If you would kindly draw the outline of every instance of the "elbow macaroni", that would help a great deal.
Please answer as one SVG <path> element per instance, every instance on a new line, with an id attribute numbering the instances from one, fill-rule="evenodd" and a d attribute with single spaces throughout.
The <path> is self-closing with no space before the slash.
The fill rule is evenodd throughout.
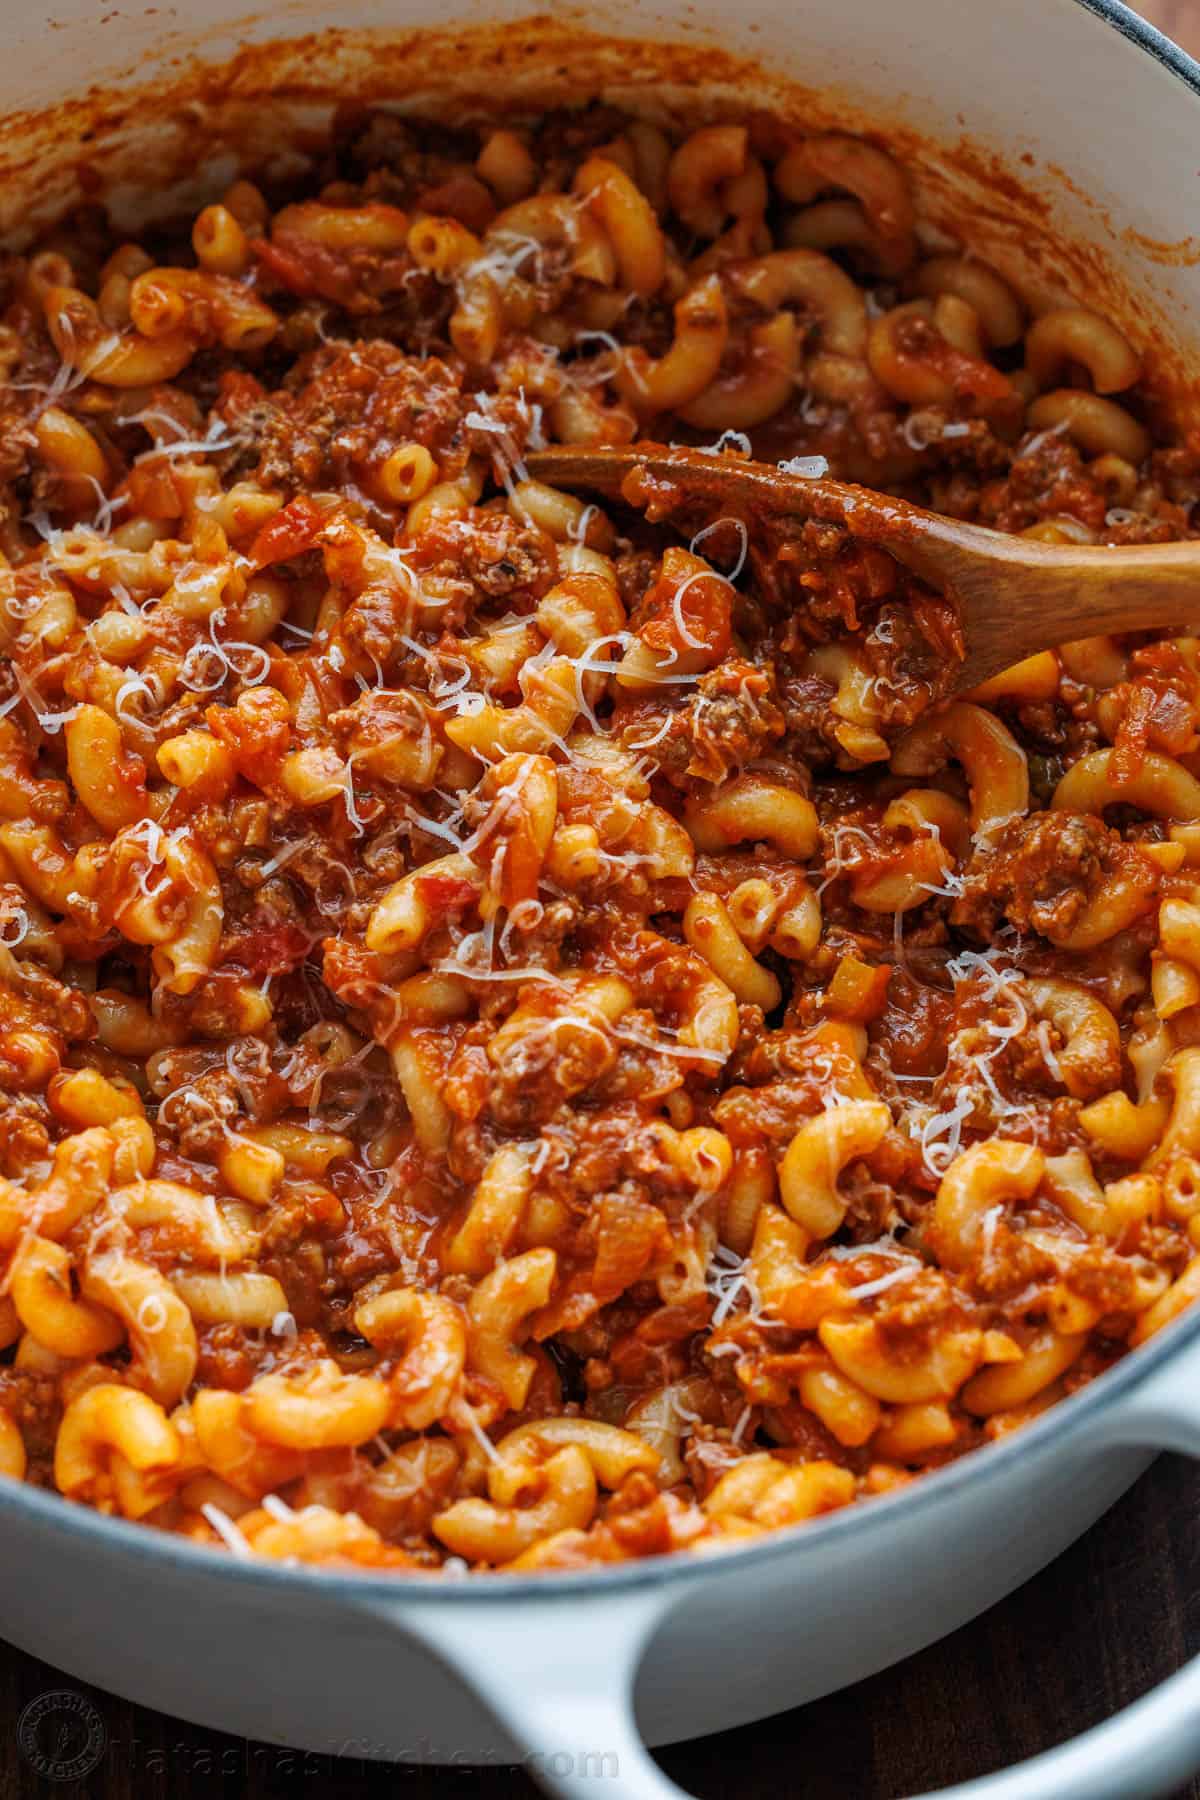
<path id="1" fill-rule="evenodd" d="M 716 1549 L 847 1506 L 1020 1425 L 1173 1321 L 1200 1290 L 1200 641 L 1096 638 L 1026 659 L 967 697 L 947 700 L 962 652 L 955 601 L 916 580 L 879 530 L 747 512 L 634 475 L 615 505 L 538 480 L 527 461 L 547 441 L 587 448 L 652 436 L 916 495 L 1015 534 L 1096 544 L 1189 536 L 1195 449 L 1171 443 L 1141 388 L 1140 347 L 1090 307 L 1032 307 L 969 246 L 930 252 L 904 168 L 879 141 L 716 117 L 687 132 L 590 111 L 450 138 L 382 120 L 357 139 L 348 177 L 278 208 L 248 179 L 216 192 L 161 259 L 127 242 L 12 257 L 2 376 L 11 423 L 0 622 L 0 1474 L 211 1544 L 342 1567 L 536 1570 Z"/>

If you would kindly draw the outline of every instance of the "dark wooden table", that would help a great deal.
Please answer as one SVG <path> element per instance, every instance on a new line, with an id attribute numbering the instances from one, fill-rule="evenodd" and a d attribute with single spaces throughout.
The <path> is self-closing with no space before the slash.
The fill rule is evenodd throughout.
<path id="1" fill-rule="evenodd" d="M 977 1621 L 894 1670 L 771 1721 L 666 1750 L 660 1759 L 670 1775 L 703 1800 L 752 1800 L 773 1793 L 810 1800 L 884 1800 L 944 1785 L 1012 1763 L 1086 1729 L 1166 1677 L 1200 1647 L 1200 1473 L 1182 1459 L 1164 1456 L 1090 1534 L 1027 1586 Z M 305 1757 L 193 1727 L 92 1690 L 0 1642 L 0 1800 L 205 1800 L 219 1789 L 227 1800 L 270 1800 L 303 1792 L 320 1800 L 533 1800 L 536 1790 L 520 1770 L 420 1770 Z M 108 1747 L 86 1782 L 48 1781 L 31 1766 L 18 1747 L 17 1723 L 28 1704 L 63 1689 L 89 1697 L 100 1715 Z M 1200 58 L 1200 0 L 1151 0 L 1141 10 Z M 1200 1800 L 1200 1779 L 1181 1792 L 1179 1800 Z"/>
<path id="2" fill-rule="evenodd" d="M 1186 49 L 1191 55 L 1200 59 L 1200 0 L 1145 0 L 1136 9 Z"/>

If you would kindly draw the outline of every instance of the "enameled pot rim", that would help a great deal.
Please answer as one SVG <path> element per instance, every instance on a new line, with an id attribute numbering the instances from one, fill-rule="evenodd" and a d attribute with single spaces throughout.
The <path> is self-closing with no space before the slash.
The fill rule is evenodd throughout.
<path id="1" fill-rule="evenodd" d="M 340 1598 L 374 1607 L 388 1601 L 437 1598 L 448 1605 L 604 1595 L 718 1577 L 782 1556 L 819 1555 L 840 1538 L 955 1505 L 965 1491 L 1001 1476 L 1019 1460 L 1036 1455 L 1054 1439 L 1066 1442 L 1200 1336 L 1200 1301 L 1190 1311 L 1083 1389 L 995 1444 L 984 1446 L 896 1491 L 703 1558 L 676 1553 L 570 1572 L 450 1578 L 434 1571 L 365 1576 L 300 1564 L 277 1564 L 261 1558 L 242 1558 L 139 1523 L 115 1518 L 26 1483 L 0 1480 L 0 1528 L 26 1514 L 66 1534 L 92 1538 L 98 1552 L 132 1552 L 148 1565 L 244 1585 L 295 1590 L 306 1585 L 326 1600 Z M 1074 4 L 1105 22 L 1200 96 L 1200 64 L 1119 0 L 1072 0 Z"/>
<path id="2" fill-rule="evenodd" d="M 822 1553 L 838 1538 L 918 1514 L 956 1504 L 960 1495 L 1045 1449 L 1053 1439 L 1065 1443 L 1200 1336 L 1200 1303 L 1079 1392 L 1059 1402 L 1024 1427 L 894 1491 L 702 1559 L 679 1552 L 564 1573 L 492 1574 L 456 1579 L 432 1570 L 365 1576 L 303 1564 L 276 1564 L 264 1558 L 243 1558 L 140 1523 L 112 1517 L 46 1489 L 0 1479 L 0 1529 L 24 1512 L 64 1532 L 93 1537 L 99 1550 L 134 1552 L 143 1561 L 221 1579 L 270 1586 L 311 1583 L 327 1598 L 332 1588 L 355 1602 L 440 1597 L 449 1603 L 518 1597 L 529 1599 L 647 1587 L 739 1570 L 783 1554 Z"/>

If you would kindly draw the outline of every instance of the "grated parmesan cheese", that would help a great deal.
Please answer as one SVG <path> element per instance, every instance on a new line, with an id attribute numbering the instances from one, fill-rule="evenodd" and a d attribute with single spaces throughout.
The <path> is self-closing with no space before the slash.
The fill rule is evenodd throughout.
<path id="1" fill-rule="evenodd" d="M 820 479 L 829 473 L 829 460 L 822 455 L 798 456 L 778 462 L 780 472 L 806 479 Z"/>

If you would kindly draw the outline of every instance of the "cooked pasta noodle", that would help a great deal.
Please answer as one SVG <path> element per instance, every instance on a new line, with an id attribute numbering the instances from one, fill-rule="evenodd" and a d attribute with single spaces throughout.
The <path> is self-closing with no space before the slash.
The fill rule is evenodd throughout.
<path id="1" fill-rule="evenodd" d="M 716 512 L 664 482 L 604 507 L 529 478 L 530 450 L 655 437 L 902 490 L 1009 532 L 1118 544 L 1185 536 L 1200 495 L 1200 453 L 1156 437 L 1134 342 L 1082 305 L 1041 312 L 963 246 L 925 245 L 904 170 L 878 143 L 758 132 L 731 118 L 680 136 L 602 108 L 457 135 L 384 116 L 349 127 L 324 188 L 301 197 L 243 179 L 144 249 L 78 222 L 5 266 L 0 679 L 0 1474 L 242 1554 L 394 1569 L 568 1567 L 735 1544 L 880 1492 L 1006 1432 L 1172 1320 L 1200 1287 L 1200 640 L 1094 639 L 1035 657 L 945 706 L 962 647 L 954 604 L 840 526 Z"/>

